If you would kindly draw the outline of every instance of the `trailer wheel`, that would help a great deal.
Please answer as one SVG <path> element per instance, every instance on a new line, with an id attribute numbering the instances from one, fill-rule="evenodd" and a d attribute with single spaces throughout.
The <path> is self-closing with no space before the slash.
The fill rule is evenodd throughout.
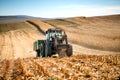
<path id="1" fill-rule="evenodd" d="M 37 52 L 36 58 L 37 57 L 45 57 L 45 53 L 44 55 L 45 50 L 45 46 L 44 42 L 41 42 L 40 47 L 39 45 L 40 48 Z"/>
<path id="2" fill-rule="evenodd" d="M 36 57 L 40 57 L 40 50 L 36 50 L 36 53 L 37 51 Z"/>
<path id="3" fill-rule="evenodd" d="M 69 47 L 66 52 L 66 55 L 69 57 L 73 55 L 73 49 L 71 45 L 69 45 Z"/>
<path id="4" fill-rule="evenodd" d="M 44 55 L 45 51 L 45 45 L 43 41 L 40 46 L 41 51 L 40 49 L 40 55 L 41 57 L 45 57 L 45 53 Z"/>

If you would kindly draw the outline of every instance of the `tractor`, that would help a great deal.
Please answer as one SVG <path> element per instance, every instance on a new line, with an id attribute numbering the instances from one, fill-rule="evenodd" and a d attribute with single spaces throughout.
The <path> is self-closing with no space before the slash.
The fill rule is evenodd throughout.
<path id="1" fill-rule="evenodd" d="M 65 32 L 66 31 L 61 30 L 63 29 L 57 29 L 51 28 L 47 30 L 46 33 L 46 40 L 38 40 L 34 42 L 34 49 L 37 53 L 36 57 L 50 57 L 55 54 L 57 54 L 60 56 L 58 57 L 63 57 L 67 56 L 70 57 L 73 53 L 73 49 L 71 44 L 68 44 L 68 41 L 67 36 Z"/>

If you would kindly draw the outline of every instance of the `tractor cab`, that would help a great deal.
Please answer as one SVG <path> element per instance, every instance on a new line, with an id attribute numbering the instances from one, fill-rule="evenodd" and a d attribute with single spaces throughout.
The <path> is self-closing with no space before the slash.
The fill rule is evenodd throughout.
<path id="1" fill-rule="evenodd" d="M 48 29 L 46 32 L 46 39 L 51 41 L 56 38 L 58 39 L 62 39 L 63 34 L 64 36 L 64 31 L 63 31 L 59 29 Z"/>

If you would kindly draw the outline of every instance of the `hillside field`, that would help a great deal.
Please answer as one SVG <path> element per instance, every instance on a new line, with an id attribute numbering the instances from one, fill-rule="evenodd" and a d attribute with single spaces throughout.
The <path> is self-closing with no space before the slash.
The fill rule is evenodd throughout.
<path id="1" fill-rule="evenodd" d="M 63 19 L 45 20 L 41 20 L 34 19 L 26 20 L 21 22 L 7 23 L 1 23 L 0 26 L 0 80 L 119 80 L 120 78 L 120 15 L 112 15 L 111 16 L 107 16 L 85 17 L 76 17 Z M 39 39 L 45 39 L 45 31 L 49 28 L 59 28 L 63 30 L 67 33 L 69 43 L 72 44 L 73 48 L 73 55 L 74 56 L 61 58 L 57 57 L 41 58 L 35 59 L 36 55 L 36 53 L 33 49 L 33 42 Z"/>

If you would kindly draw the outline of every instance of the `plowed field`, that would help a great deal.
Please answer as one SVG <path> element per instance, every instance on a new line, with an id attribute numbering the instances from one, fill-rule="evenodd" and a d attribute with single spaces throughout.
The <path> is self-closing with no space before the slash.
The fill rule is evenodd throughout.
<path id="1" fill-rule="evenodd" d="M 48 20 L 44 21 L 34 20 L 29 20 L 22 22 L 0 24 L 0 80 L 119 80 L 120 78 L 120 16 L 116 15 L 118 16 L 96 17 L 91 18 L 81 17 L 64 19 Z M 59 58 L 60 57 L 52 58 L 54 57 L 48 58 L 41 58 L 35 59 L 36 53 L 33 49 L 33 42 L 36 40 L 41 39 L 45 39 L 45 31 L 49 28 L 59 28 L 65 30 L 68 36 L 68 41 L 72 44 L 73 48 L 73 56 L 69 57 Z"/>
<path id="2" fill-rule="evenodd" d="M 8 80 L 89 80 L 102 80 L 100 79 L 107 80 L 119 80 L 120 78 L 120 55 L 108 55 L 104 56 L 86 55 L 77 55 L 79 56 L 75 56 L 68 58 L 69 57 L 61 58 L 40 58 L 36 59 L 30 58 L 23 59 L 9 60 L 1 60 L 0 63 L 0 79 L 3 80 L 3 79 Z"/>

